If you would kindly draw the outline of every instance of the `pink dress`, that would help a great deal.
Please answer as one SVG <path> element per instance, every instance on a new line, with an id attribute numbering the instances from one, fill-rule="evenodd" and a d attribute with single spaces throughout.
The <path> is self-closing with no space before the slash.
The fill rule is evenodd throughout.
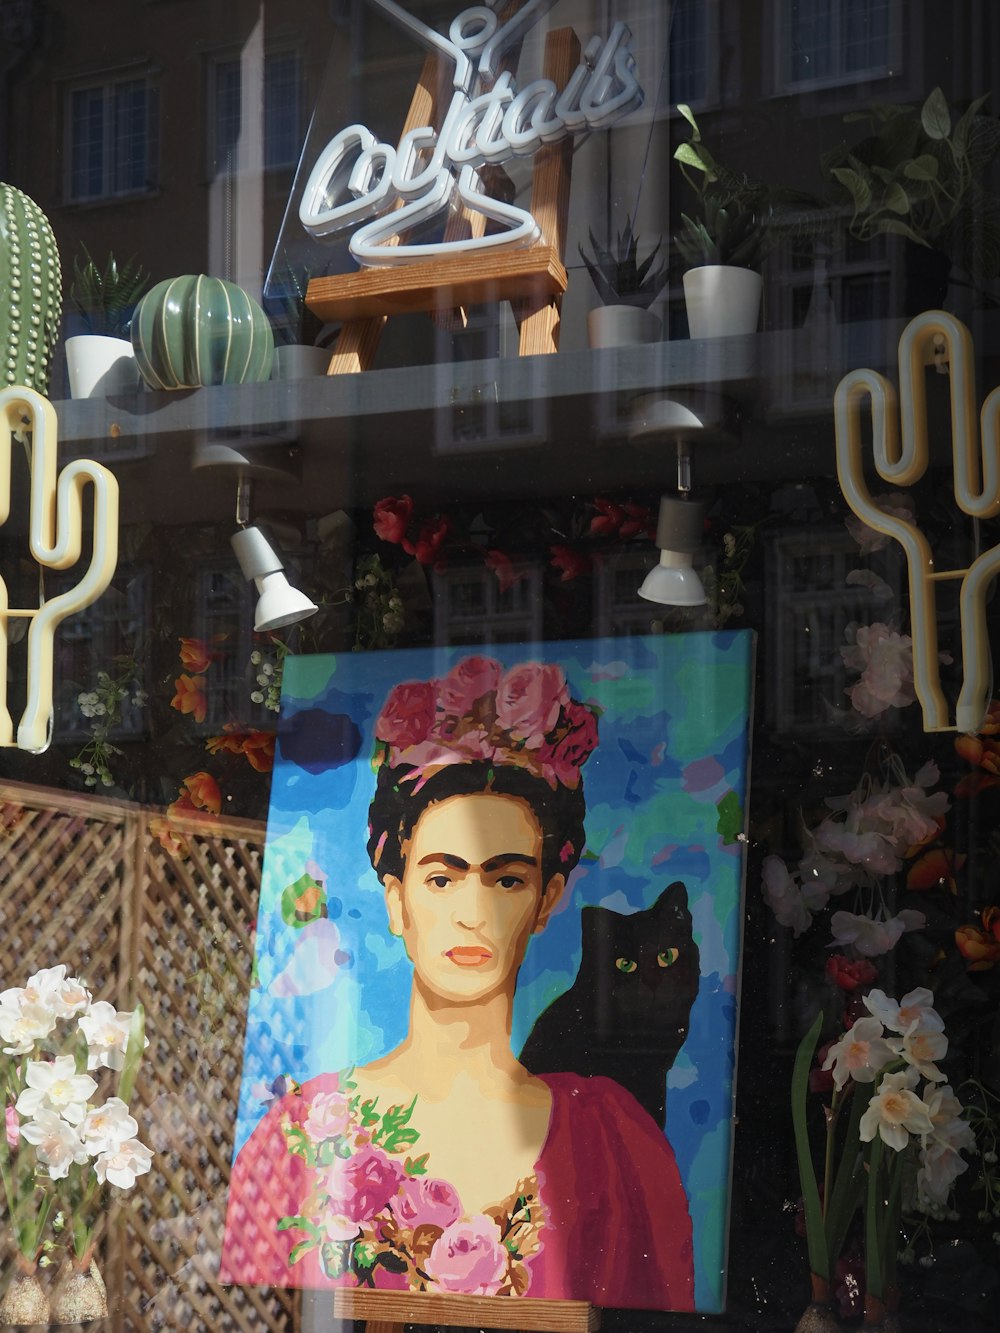
<path id="1" fill-rule="evenodd" d="M 560 1073 L 542 1076 L 554 1096 L 549 1128 L 533 1177 L 517 1182 L 510 1197 L 481 1214 L 467 1215 L 449 1182 L 433 1178 L 433 1163 L 419 1156 L 419 1133 L 408 1121 L 416 1108 L 362 1108 L 347 1075 L 320 1075 L 275 1102 L 241 1150 L 233 1167 L 221 1270 L 222 1282 L 305 1288 L 358 1286 L 586 1300 L 598 1306 L 692 1311 L 694 1307 L 692 1237 L 688 1206 L 671 1147 L 651 1117 L 621 1086 L 607 1078 Z"/>

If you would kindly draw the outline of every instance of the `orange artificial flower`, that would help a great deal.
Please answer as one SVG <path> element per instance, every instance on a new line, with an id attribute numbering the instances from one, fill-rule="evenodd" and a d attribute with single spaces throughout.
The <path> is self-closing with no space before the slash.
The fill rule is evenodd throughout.
<path id="1" fill-rule="evenodd" d="M 273 769 L 275 750 L 275 733 L 266 731 L 255 730 L 246 734 L 243 740 L 242 750 L 248 761 L 257 772 L 269 772 Z"/>
<path id="2" fill-rule="evenodd" d="M 965 854 L 956 854 L 951 848 L 935 849 L 925 853 L 909 867 L 906 882 L 907 888 L 911 890 L 926 890 L 938 888 L 945 888 L 953 894 L 957 892 L 956 873 L 960 872 L 967 858 Z"/>
<path id="3" fill-rule="evenodd" d="M 220 790 L 214 777 L 206 771 L 199 771 L 183 779 L 181 798 L 170 809 L 176 809 L 186 793 L 196 811 L 206 811 L 217 815 L 221 809 L 222 799 Z"/>
<path id="4" fill-rule="evenodd" d="M 150 832 L 168 853 L 179 858 L 187 858 L 190 853 L 190 845 L 186 837 L 174 827 L 168 814 L 164 816 L 156 816 L 151 819 L 149 825 Z"/>
<path id="5" fill-rule="evenodd" d="M 226 724 L 225 733 L 207 738 L 206 743 L 206 749 L 212 754 L 223 752 L 228 753 L 239 754 L 243 752 L 243 736 L 233 729 L 231 724 Z"/>
<path id="6" fill-rule="evenodd" d="M 984 971 L 990 969 L 1000 961 L 1000 940 L 995 939 L 985 931 L 974 925 L 958 927 L 955 932 L 955 940 L 959 951 L 967 961 L 967 971 Z"/>
<path id="7" fill-rule="evenodd" d="M 183 673 L 175 681 L 176 694 L 171 701 L 171 706 L 184 714 L 191 714 L 198 723 L 204 722 L 207 712 L 207 702 L 203 676 L 197 675 L 193 677 Z"/>
<path id="8" fill-rule="evenodd" d="M 222 654 L 211 650 L 205 640 L 192 637 L 179 637 L 180 648 L 179 656 L 185 671 L 197 674 L 204 673 L 212 662 L 220 659 Z M 219 642 L 224 636 L 216 636 L 213 642 Z"/>

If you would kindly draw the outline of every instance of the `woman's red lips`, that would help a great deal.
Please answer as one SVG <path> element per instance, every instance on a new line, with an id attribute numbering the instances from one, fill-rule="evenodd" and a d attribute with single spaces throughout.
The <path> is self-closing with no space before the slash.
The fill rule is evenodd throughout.
<path id="1" fill-rule="evenodd" d="M 446 956 L 458 965 L 466 967 L 476 966 L 485 962 L 492 958 L 492 951 L 482 946 L 458 946 L 446 952 Z"/>

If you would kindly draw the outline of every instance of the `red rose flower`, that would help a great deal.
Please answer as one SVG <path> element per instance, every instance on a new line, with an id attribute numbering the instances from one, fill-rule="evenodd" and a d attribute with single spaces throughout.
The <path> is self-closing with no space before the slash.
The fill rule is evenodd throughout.
<path id="1" fill-rule="evenodd" d="M 386 497 L 376 502 L 373 512 L 373 527 L 377 536 L 386 541 L 395 544 L 403 543 L 407 526 L 412 515 L 413 503 L 409 494 L 396 497 Z"/>
<path id="2" fill-rule="evenodd" d="M 441 515 L 422 523 L 416 545 L 403 541 L 403 548 L 423 565 L 438 566 L 441 562 L 441 548 L 450 530 L 450 522 L 447 517 Z"/>
<path id="3" fill-rule="evenodd" d="M 825 970 L 826 977 L 844 991 L 853 992 L 861 986 L 868 985 L 877 979 L 877 970 L 871 962 L 864 958 L 853 960 L 841 954 L 833 954 L 827 960 Z"/>
<path id="4" fill-rule="evenodd" d="M 555 568 L 561 571 L 561 581 L 571 581 L 587 572 L 591 566 L 588 556 L 583 552 L 564 545 L 553 545 L 550 549 L 550 564 Z"/>

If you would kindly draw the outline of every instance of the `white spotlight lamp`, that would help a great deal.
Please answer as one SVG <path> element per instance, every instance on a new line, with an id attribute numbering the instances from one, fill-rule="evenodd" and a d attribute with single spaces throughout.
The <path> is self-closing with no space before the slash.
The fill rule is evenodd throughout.
<path id="1" fill-rule="evenodd" d="M 693 556 L 701 544 L 704 510 L 700 503 L 685 498 L 662 496 L 655 544 L 660 548 L 660 561 L 647 575 L 637 592 L 648 601 L 671 606 L 700 606 L 707 602 L 705 590 L 693 566 Z"/>
<path id="2" fill-rule="evenodd" d="M 271 543 L 258 526 L 252 525 L 240 529 L 231 537 L 231 544 L 244 576 L 255 583 L 259 596 L 255 616 L 255 632 L 265 632 L 278 629 L 304 620 L 317 612 L 318 608 L 308 597 L 290 584 L 283 571 L 284 566 Z"/>

